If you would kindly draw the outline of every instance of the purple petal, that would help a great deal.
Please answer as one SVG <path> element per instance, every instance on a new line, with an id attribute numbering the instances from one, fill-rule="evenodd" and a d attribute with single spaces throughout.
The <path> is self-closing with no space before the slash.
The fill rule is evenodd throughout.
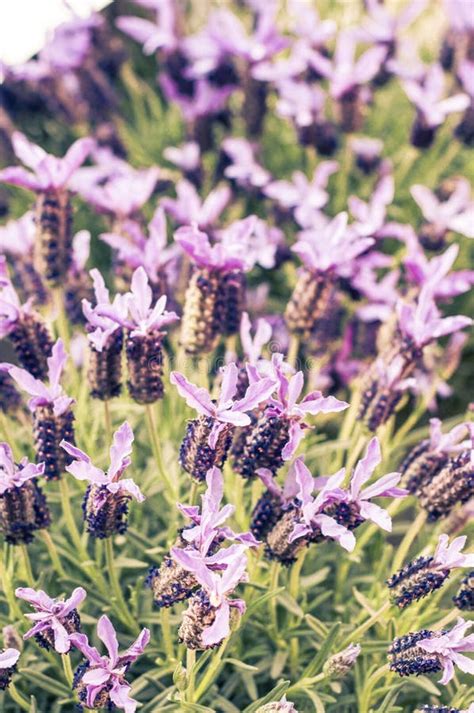
<path id="1" fill-rule="evenodd" d="M 6 183 L 24 188 L 35 192 L 42 190 L 42 182 L 37 179 L 34 175 L 23 168 L 14 166 L 6 168 L 0 171 L 0 182 Z"/>
<path id="2" fill-rule="evenodd" d="M 118 660 L 118 643 L 115 630 L 110 620 L 106 615 L 102 615 L 99 620 L 97 626 L 97 632 L 98 636 L 106 646 L 110 657 L 111 667 L 114 668 Z"/>
<path id="3" fill-rule="evenodd" d="M 227 402 L 231 401 L 236 392 L 239 373 L 239 371 L 235 363 L 230 363 L 222 369 L 222 379 L 221 392 L 219 398 L 219 404 L 227 404 Z"/>
<path id="4" fill-rule="evenodd" d="M 113 437 L 113 444 L 110 449 L 110 467 L 108 471 L 108 475 L 110 479 L 117 479 L 123 471 L 131 462 L 129 457 L 132 452 L 132 444 L 134 440 L 134 434 L 129 424 L 125 421 L 115 433 Z"/>
<path id="5" fill-rule="evenodd" d="M 90 463 L 91 461 L 88 455 L 74 445 L 68 442 L 63 439 L 60 443 L 60 447 L 64 449 L 68 454 L 72 456 L 77 460 L 82 461 L 86 463 Z"/>
<path id="6" fill-rule="evenodd" d="M 203 644 L 206 646 L 212 646 L 217 644 L 224 640 L 230 633 L 230 608 L 227 600 L 224 600 L 217 609 L 215 619 L 212 625 L 204 629 L 201 636 Z"/>
<path id="7" fill-rule="evenodd" d="M 84 634 L 74 633 L 70 635 L 70 642 L 84 655 L 87 660 L 93 664 L 101 664 L 102 659 L 97 649 L 89 644 L 87 636 Z"/>
<path id="8" fill-rule="evenodd" d="M 50 621 L 51 626 L 54 636 L 54 647 L 57 652 L 61 654 L 67 653 L 70 649 L 70 644 L 69 635 L 67 631 L 61 622 L 56 617 L 52 617 Z"/>
<path id="9" fill-rule="evenodd" d="M 34 607 L 42 611 L 46 611 L 50 612 L 55 602 L 47 593 L 42 590 L 35 590 L 32 588 L 24 588 L 23 587 L 15 589 L 15 595 L 19 598 L 24 600 Z"/>
<path id="10" fill-rule="evenodd" d="M 144 628 L 139 635 L 135 641 L 131 646 L 127 648 L 123 655 L 120 656 L 120 665 L 124 664 L 128 664 L 134 662 L 144 651 L 148 644 L 150 640 L 150 632 L 148 628 Z"/>
<path id="11" fill-rule="evenodd" d="M 0 669 L 6 669 L 11 668 L 16 665 L 20 656 L 20 652 L 16 649 L 12 648 L 7 648 L 6 650 L 0 653 Z"/>
<path id="12" fill-rule="evenodd" d="M 375 504 L 367 501 L 362 501 L 360 504 L 360 515 L 365 519 L 370 520 L 386 531 L 391 532 L 392 528 L 392 521 L 390 516 L 386 510 Z"/>
<path id="13" fill-rule="evenodd" d="M 87 671 L 82 678 L 82 682 L 87 685 L 99 686 L 109 680 L 112 674 L 106 669 L 102 668 L 95 668 L 95 669 Z"/>
<path id="14" fill-rule="evenodd" d="M 350 490 L 352 498 L 356 499 L 364 483 L 369 480 L 373 472 L 382 459 L 379 441 L 378 441 L 377 437 L 373 437 L 367 447 L 363 458 L 358 463 L 354 471 L 351 481 Z"/>
<path id="15" fill-rule="evenodd" d="M 115 680 L 109 695 L 112 702 L 119 707 L 123 709 L 125 713 L 135 713 L 137 706 L 137 702 L 130 697 L 131 687 L 128 683 L 124 683 L 119 679 Z"/>
<path id="16" fill-rule="evenodd" d="M 293 420 L 290 422 L 289 433 L 289 438 L 282 451 L 282 457 L 284 461 L 288 460 L 293 456 L 297 449 L 300 443 L 304 436 L 304 430 L 298 420 Z"/>
<path id="17" fill-rule="evenodd" d="M 87 596 L 87 593 L 85 589 L 81 587 L 76 587 L 73 591 L 68 599 L 65 600 L 64 605 L 62 612 L 61 611 L 62 616 L 67 616 L 70 612 L 78 607 L 84 600 Z"/>
<path id="18" fill-rule="evenodd" d="M 180 396 L 186 400 L 187 405 L 196 410 L 202 414 L 210 417 L 214 417 L 216 413 L 215 407 L 209 394 L 205 388 L 199 387 L 192 384 L 179 372 L 173 371 L 170 375 L 170 382 L 177 387 Z"/>
<path id="19" fill-rule="evenodd" d="M 257 382 L 254 383 L 249 386 L 243 398 L 235 403 L 233 407 L 234 410 L 243 411 L 251 411 L 270 397 L 277 387 L 276 381 L 272 378 L 266 377 Z"/>

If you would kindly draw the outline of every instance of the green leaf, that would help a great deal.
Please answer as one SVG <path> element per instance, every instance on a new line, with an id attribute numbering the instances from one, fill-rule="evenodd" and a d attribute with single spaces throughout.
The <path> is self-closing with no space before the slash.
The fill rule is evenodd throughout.
<path id="1" fill-rule="evenodd" d="M 290 681 L 286 680 L 278 683 L 271 691 L 261 698 L 257 700 L 248 707 L 244 709 L 243 713 L 255 713 L 258 709 L 260 707 L 268 703 L 280 700 L 288 689 L 290 685 Z"/>
<path id="2" fill-rule="evenodd" d="M 315 692 L 311 690 L 306 688 L 302 688 L 301 691 L 305 695 L 311 700 L 314 706 L 316 713 L 325 713 L 325 707 L 321 699 Z"/>
<path id="3" fill-rule="evenodd" d="M 229 663 L 235 667 L 244 670 L 253 672 L 257 672 L 259 671 L 258 667 L 247 664 L 237 659 L 231 658 L 225 658 L 222 663 Z"/>
<path id="4" fill-rule="evenodd" d="M 57 697 L 61 697 L 71 698 L 71 692 L 68 687 L 54 679 L 42 673 L 28 669 L 20 669 L 20 673 L 23 677 L 39 686 L 39 687 Z"/>
<path id="5" fill-rule="evenodd" d="M 424 676 L 421 676 L 416 678 L 411 678 L 405 683 L 419 688 L 428 693 L 437 697 L 441 696 L 441 691 L 435 685 L 431 680 Z"/>
<path id="6" fill-rule="evenodd" d="M 261 605 L 285 591 L 285 587 L 280 587 L 273 590 L 269 591 L 262 595 L 248 606 L 247 610 L 244 616 L 246 618 L 248 618 L 249 614 L 253 612 L 261 606 Z"/>
<path id="7" fill-rule="evenodd" d="M 337 621 L 331 628 L 314 659 L 308 664 L 301 677 L 302 679 L 313 677 L 321 671 L 325 662 L 329 656 L 340 629 L 341 623 Z"/>
<path id="8" fill-rule="evenodd" d="M 136 559 L 121 556 L 115 559 L 115 566 L 120 569 L 145 569 L 149 567 L 149 563 Z"/>

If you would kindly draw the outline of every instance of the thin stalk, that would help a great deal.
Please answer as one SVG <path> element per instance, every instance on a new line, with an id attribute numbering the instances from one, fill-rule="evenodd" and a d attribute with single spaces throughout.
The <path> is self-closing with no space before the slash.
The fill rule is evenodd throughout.
<path id="1" fill-rule="evenodd" d="M 378 610 L 368 619 L 362 624 L 353 631 L 344 641 L 341 645 L 341 650 L 346 647 L 352 642 L 357 642 L 363 634 L 375 624 L 383 615 L 387 611 L 388 611 L 391 605 L 390 601 L 386 601 L 379 610 Z"/>
<path id="2" fill-rule="evenodd" d="M 298 356 L 299 349 L 300 345 L 300 341 L 298 336 L 292 333 L 290 340 L 287 357 L 287 361 L 292 367 L 296 367 Z"/>
<path id="3" fill-rule="evenodd" d="M 177 495 L 173 484 L 166 471 L 163 461 L 160 442 L 158 436 L 157 429 L 151 404 L 146 404 L 145 409 L 148 431 L 153 453 L 159 474 L 166 487 L 170 501 L 170 503 L 174 505 L 177 499 Z"/>
<path id="4" fill-rule="evenodd" d="M 21 549 L 23 562 L 25 570 L 26 576 L 26 581 L 30 587 L 34 587 L 35 581 L 32 569 L 28 551 L 26 544 L 22 543 L 20 547 Z"/>
<path id="5" fill-rule="evenodd" d="M 18 450 L 16 444 L 16 440 L 11 432 L 10 427 L 9 421 L 7 417 L 4 412 L 0 410 L 0 422 L 1 428 L 3 432 L 5 440 L 11 447 L 16 460 L 19 460 L 19 455 Z"/>
<path id="6" fill-rule="evenodd" d="M 222 661 L 223 656 L 227 647 L 229 641 L 228 637 L 221 645 L 211 662 L 206 672 L 196 690 L 194 703 L 198 703 L 209 687 L 212 683 L 217 673 Z"/>
<path id="7" fill-rule="evenodd" d="M 115 560 L 114 555 L 112 538 L 110 537 L 105 539 L 105 553 L 109 582 L 117 604 L 117 612 L 120 611 L 123 618 L 124 623 L 135 631 L 137 627 L 136 623 L 131 615 L 124 599 L 117 572 L 115 565 Z"/>
<path id="8" fill-rule="evenodd" d="M 0 578 L 2 586 L 9 608 L 9 616 L 10 620 L 18 620 L 22 618 L 22 613 L 14 594 L 11 578 L 6 565 L 3 556 L 0 559 Z"/>
<path id="9" fill-rule="evenodd" d="M 190 492 L 189 501 L 190 505 L 196 505 L 198 501 L 199 490 L 199 486 L 197 482 L 193 480 L 192 483 Z"/>
<path id="10" fill-rule="evenodd" d="M 196 651 L 192 649 L 186 648 L 186 677 L 188 682 L 185 694 L 187 703 L 193 703 L 194 699 L 195 679 L 195 671 L 194 671 L 196 660 Z"/>
<path id="11" fill-rule="evenodd" d="M 426 521 L 427 515 L 426 511 L 422 510 L 413 522 L 405 534 L 396 552 L 392 566 L 392 571 L 394 572 L 398 571 L 403 564 L 413 543 Z"/>
<path id="12" fill-rule="evenodd" d="M 161 610 L 161 625 L 163 641 L 164 648 L 168 659 L 170 661 L 174 660 L 175 656 L 173 643 L 171 633 L 170 619 L 169 617 L 170 613 L 168 608 L 164 607 Z"/>
<path id="13" fill-rule="evenodd" d="M 88 560 L 88 555 L 82 542 L 81 537 L 74 518 L 71 506 L 71 497 L 66 477 L 62 476 L 59 481 L 60 494 L 61 498 L 61 503 L 68 531 L 73 542 L 78 551 L 84 559 Z"/>
<path id="14" fill-rule="evenodd" d="M 23 696 L 18 690 L 13 682 L 11 682 L 8 687 L 8 691 L 11 697 L 16 704 L 23 710 L 27 712 L 31 710 L 30 704 Z"/>
<path id="15" fill-rule="evenodd" d="M 386 664 L 377 670 L 368 678 L 366 686 L 364 688 L 360 701 L 360 707 L 359 709 L 360 713 L 369 713 L 370 707 L 370 703 L 372 692 L 377 682 L 389 673 L 389 668 L 388 664 Z"/>
<path id="16" fill-rule="evenodd" d="M 296 561 L 292 566 L 290 574 L 289 587 L 290 596 L 297 602 L 299 590 L 301 572 L 305 559 L 307 553 L 307 549 L 303 549 L 299 554 Z M 299 652 L 299 643 L 297 637 L 291 637 L 290 644 L 290 669 L 293 678 L 296 678 L 298 666 Z M 298 617 L 294 617 L 290 616 L 291 628 L 292 630 L 298 624 Z"/>
<path id="17" fill-rule="evenodd" d="M 56 330 L 57 336 L 61 338 L 67 350 L 69 351 L 70 342 L 70 338 L 68 322 L 64 307 L 64 297 L 62 288 L 58 287 L 53 289 L 53 301 L 56 311 Z"/>
<path id="18" fill-rule="evenodd" d="M 276 560 L 272 562 L 270 570 L 270 577 L 269 590 L 272 591 L 276 590 L 278 588 L 278 584 L 280 569 L 280 563 Z M 269 610 L 270 620 L 272 627 L 277 634 L 278 630 L 277 607 L 276 597 L 274 596 L 269 599 Z"/>
<path id="19" fill-rule="evenodd" d="M 112 422 L 110 410 L 110 405 L 107 399 L 103 401 L 104 407 L 104 419 L 106 436 L 107 444 L 111 443 L 112 439 Z"/>
<path id="20" fill-rule="evenodd" d="M 44 529 L 40 531 L 40 535 L 45 543 L 47 548 L 54 568 L 56 572 L 60 578 L 65 578 L 66 574 L 62 566 L 58 552 L 56 547 L 48 530 Z"/>
<path id="21" fill-rule="evenodd" d="M 74 681 L 74 676 L 71 663 L 70 657 L 69 653 L 61 655 L 61 660 L 64 672 L 68 684 L 72 689 L 73 679 Z"/>

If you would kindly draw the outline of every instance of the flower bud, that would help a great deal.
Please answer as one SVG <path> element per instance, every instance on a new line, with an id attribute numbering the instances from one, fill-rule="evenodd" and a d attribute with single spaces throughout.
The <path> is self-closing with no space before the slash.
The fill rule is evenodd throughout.
<path id="1" fill-rule="evenodd" d="M 0 495 L 0 528 L 7 543 L 15 545 L 30 543 L 33 539 L 33 533 L 37 530 L 46 528 L 50 525 L 51 519 L 45 496 L 38 485 L 35 478 L 24 482 L 21 486 L 9 489 Z"/>
<path id="2" fill-rule="evenodd" d="M 335 679 L 342 679 L 351 671 L 355 664 L 356 660 L 360 653 L 362 647 L 358 644 L 350 644 L 347 648 L 329 658 L 324 665 L 323 670 L 328 677 Z"/>
<path id="3" fill-rule="evenodd" d="M 128 506 L 130 497 L 119 491 L 113 493 L 104 485 L 91 484 L 87 489 L 82 506 L 87 532 L 94 537 L 101 539 L 105 539 L 117 534 L 124 534 L 128 526 L 127 518 L 128 514 Z"/>
<path id="4" fill-rule="evenodd" d="M 91 396 L 102 401 L 106 401 L 119 395 L 121 391 L 122 371 L 122 361 L 123 329 L 116 329 L 111 333 L 101 351 L 96 350 L 93 345 L 90 345 L 88 371 L 87 373 Z"/>
<path id="5" fill-rule="evenodd" d="M 55 414 L 52 405 L 44 405 L 36 408 L 34 412 L 34 432 L 36 456 L 36 463 L 45 463 L 45 478 L 50 479 L 59 479 L 67 466 L 71 462 L 71 458 L 60 445 L 63 439 L 74 444 L 74 415 L 69 408 L 60 415 Z"/>
<path id="6" fill-rule="evenodd" d="M 242 443 L 237 444 L 233 451 L 233 469 L 246 479 L 254 477 L 257 468 L 268 468 L 274 475 L 283 464 L 282 451 L 289 439 L 289 420 L 275 416 L 269 416 L 263 413 L 255 423 L 242 431 Z"/>
<path id="7" fill-rule="evenodd" d="M 23 640 L 21 636 L 13 625 L 8 625 L 3 628 L 2 632 L 3 634 L 3 642 L 4 648 L 14 648 L 20 651 L 23 649 Z"/>
<path id="8" fill-rule="evenodd" d="M 151 332 L 145 335 L 139 335 L 129 336 L 126 343 L 126 352 L 128 371 L 128 388 L 131 396 L 138 404 L 150 404 L 163 397 L 164 389 L 162 380 L 163 370 L 163 357 L 162 342 L 163 334 L 159 332 Z"/>
<path id="9" fill-rule="evenodd" d="M 409 563 L 393 575 L 387 582 L 391 597 L 395 604 L 401 609 L 439 589 L 444 583 L 449 576 L 450 572 L 449 567 L 444 570 L 434 569 L 435 562 L 433 556 L 429 557 L 420 557 Z"/>
<path id="10" fill-rule="evenodd" d="M 8 336 L 13 346 L 19 362 L 22 367 L 28 371 L 36 378 L 45 379 L 48 373 L 47 358 L 51 355 L 53 343 L 50 333 L 39 315 L 34 312 L 23 312 L 16 323 L 13 329 Z"/>
<path id="11" fill-rule="evenodd" d="M 325 273 L 318 274 L 302 269 L 299 278 L 285 310 L 285 321 L 290 332 L 298 335 L 303 339 L 308 339 L 317 321 L 325 315 L 331 300 L 334 290 L 334 279 Z"/>

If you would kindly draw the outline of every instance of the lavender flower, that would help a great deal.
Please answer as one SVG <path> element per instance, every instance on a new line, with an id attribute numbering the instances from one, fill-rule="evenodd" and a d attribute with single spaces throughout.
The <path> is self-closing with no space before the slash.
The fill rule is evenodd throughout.
<path id="1" fill-rule="evenodd" d="M 434 64 L 428 71 L 422 84 L 414 80 L 405 80 L 402 85 L 408 97 L 415 107 L 417 114 L 412 130 L 411 141 L 416 148 L 428 148 L 434 141 L 437 129 L 443 124 L 449 114 L 465 110 L 469 105 L 469 97 L 465 94 L 459 93 L 443 100 L 445 80 L 440 64 Z"/>
<path id="2" fill-rule="evenodd" d="M 462 270 L 448 274 L 459 253 L 459 246 L 455 244 L 451 245 L 444 253 L 429 260 L 426 257 L 414 232 L 407 231 L 407 252 L 403 262 L 409 280 L 419 287 L 428 282 L 433 286 L 435 299 L 448 299 L 469 291 L 474 282 L 474 270 Z"/>
<path id="3" fill-rule="evenodd" d="M 178 39 L 176 25 L 176 12 L 172 0 L 165 0 L 160 2 L 138 3 L 155 10 L 155 17 L 154 21 L 139 17 L 129 15 L 125 16 L 119 16 L 116 21 L 117 27 L 136 41 L 143 45 L 143 51 L 145 55 L 154 54 L 158 49 L 166 54 L 172 52 L 178 47 Z"/>
<path id="4" fill-rule="evenodd" d="M 298 403 L 304 384 L 304 373 L 300 371 L 289 378 L 285 375 L 281 355 L 274 356 L 272 363 L 278 386 L 276 397 L 271 400 L 269 405 L 247 431 L 242 445 L 238 452 L 233 451 L 234 459 L 233 464 L 234 470 L 246 478 L 253 478 L 259 468 L 267 468 L 274 474 L 288 460 L 294 455 L 308 425 L 303 420 L 305 416 L 326 413 L 338 412 L 348 407 L 347 403 L 332 396 L 324 397 L 320 391 L 310 392 Z"/>
<path id="5" fill-rule="evenodd" d="M 217 549 L 227 541 L 233 541 L 249 547 L 257 546 L 259 543 L 250 532 L 236 534 L 229 526 L 223 526 L 224 522 L 232 515 L 235 509 L 232 505 L 228 504 L 221 508 L 223 493 L 223 476 L 218 468 L 213 467 L 206 474 L 207 491 L 202 495 L 202 507 L 194 506 L 178 505 L 181 512 L 192 524 L 182 529 L 170 554 L 166 556 L 159 568 L 151 567 L 146 584 L 152 589 L 154 601 L 159 607 L 169 607 L 190 597 L 199 585 L 193 573 L 184 568 L 173 556 L 173 552 L 184 549 L 192 554 L 199 553 L 209 566 L 220 566 L 217 555 Z M 221 552 L 225 558 L 229 553 L 228 549 Z"/>
<path id="6" fill-rule="evenodd" d="M 51 354 L 53 342 L 49 332 L 41 317 L 32 307 L 31 298 L 23 305 L 16 291 L 8 277 L 4 258 L 0 259 L 0 338 L 8 337 L 12 344 L 20 364 L 34 376 L 41 378 L 45 376 L 47 369 L 47 357 Z"/>
<path id="7" fill-rule="evenodd" d="M 464 60 L 458 69 L 458 77 L 462 84 L 464 90 L 470 99 L 470 104 L 466 109 L 460 122 L 456 127 L 455 132 L 455 136 L 467 146 L 472 147 L 474 144 L 474 81 L 473 77 L 474 69 L 474 62 L 470 60 Z"/>
<path id="8" fill-rule="evenodd" d="M 426 187 L 419 185 L 412 186 L 411 191 L 412 196 L 419 206 L 426 222 L 421 229 L 420 241 L 428 247 L 436 248 L 441 244 L 442 246 L 449 231 L 453 231 L 474 239 L 473 219 L 474 215 L 474 204 L 470 199 L 470 187 L 468 181 L 461 180 L 447 201 L 441 201 Z"/>
<path id="9" fill-rule="evenodd" d="M 12 451 L 8 444 L 0 443 L 0 528 L 4 535 L 7 543 L 14 544 L 30 543 L 33 539 L 33 534 L 36 530 L 48 527 L 50 523 L 50 515 L 46 500 L 40 488 L 37 484 L 37 477 L 43 475 L 45 468 L 44 463 L 37 465 L 28 462 L 26 457 L 21 460 L 19 465 L 15 464 Z"/>
<path id="10" fill-rule="evenodd" d="M 239 370 L 232 362 L 222 369 L 222 377 L 220 395 L 214 402 L 206 389 L 197 387 L 189 382 L 183 375 L 173 371 L 170 376 L 170 382 L 176 386 L 180 395 L 185 399 L 187 404 L 200 414 L 198 418 L 188 422 L 186 434 L 180 449 L 180 465 L 198 482 L 204 480 L 207 472 L 212 466 L 221 467 L 225 461 L 231 444 L 233 427 L 250 425 L 251 420 L 247 413 L 269 398 L 276 386 L 275 380 L 269 377 L 260 379 L 249 386 L 243 398 L 237 401 L 233 400 L 237 390 Z"/>
<path id="11" fill-rule="evenodd" d="M 86 264 L 90 253 L 90 245 L 91 235 L 88 230 L 82 230 L 75 234 L 72 243 L 72 250 L 71 265 L 66 278 L 65 293 L 65 310 L 72 324 L 84 324 L 84 317 L 82 307 L 82 301 L 91 299 L 93 292 L 91 280 L 85 269 Z"/>
<path id="12" fill-rule="evenodd" d="M 286 699 L 286 695 L 278 701 L 265 704 L 257 709 L 255 713 L 298 713 L 298 712 L 294 704 Z"/>
<path id="13" fill-rule="evenodd" d="M 224 170 L 224 175 L 238 186 L 245 189 L 259 191 L 269 182 L 271 178 L 270 174 L 265 168 L 260 165 L 256 159 L 254 146 L 244 138 L 228 137 L 222 143 L 222 150 L 229 163 Z"/>
<path id="14" fill-rule="evenodd" d="M 328 676 L 333 679 L 342 679 L 352 670 L 361 651 L 361 647 L 360 644 L 349 644 L 344 650 L 330 657 L 324 665 L 323 669 Z"/>
<path id="15" fill-rule="evenodd" d="M 285 311 L 285 319 L 289 329 L 304 339 L 308 338 L 318 319 L 322 319 L 330 304 L 334 293 L 338 270 L 349 263 L 374 243 L 372 238 L 360 237 L 356 234 L 347 230 L 347 213 L 340 213 L 321 230 L 305 231 L 292 249 L 299 255 L 303 262 L 304 267 Z"/>
<path id="16" fill-rule="evenodd" d="M 81 450 L 64 440 L 60 444 L 73 460 L 65 469 L 77 479 L 89 481 L 89 485 L 84 498 L 83 510 L 88 532 L 93 536 L 101 539 L 110 537 L 118 533 L 123 534 L 127 528 L 128 503 L 132 497 L 140 503 L 145 499 L 139 488 L 131 478 L 120 479 L 124 472 L 131 463 L 130 457 L 134 437 L 131 427 L 125 421 L 120 428 L 115 432 L 110 450 L 110 465 L 106 473 L 92 464 L 91 459 Z"/>
<path id="17" fill-rule="evenodd" d="M 333 62 L 316 51 L 312 57 L 312 66 L 324 77 L 330 80 L 330 94 L 337 102 L 340 124 L 343 131 L 349 132 L 358 131 L 361 127 L 363 119 L 363 107 L 367 100 L 366 84 L 372 80 L 378 73 L 386 57 L 387 51 L 384 47 L 372 47 L 366 51 L 355 61 L 356 39 L 354 32 L 350 30 L 346 30 L 339 33 Z"/>
<path id="18" fill-rule="evenodd" d="M 176 186 L 177 199 L 173 199 L 166 197 L 161 199 L 160 204 L 166 212 L 170 214 L 178 225 L 196 224 L 202 230 L 213 227 L 229 202 L 231 197 L 231 190 L 226 186 L 222 186 L 212 190 L 204 201 L 201 200 L 197 191 L 193 184 L 184 179 L 178 182 Z"/>
<path id="19" fill-rule="evenodd" d="M 400 465 L 400 469 L 404 484 L 412 494 L 419 494 L 424 486 L 432 480 L 435 475 L 449 462 L 449 455 L 461 451 L 466 448 L 466 443 L 460 441 L 468 432 L 468 425 L 464 423 L 457 425 L 446 434 L 442 434 L 442 424 L 440 420 L 433 417 L 430 421 L 430 431 L 429 438 L 416 445 L 407 455 Z"/>
<path id="20" fill-rule="evenodd" d="M 474 611 L 474 569 L 463 579 L 457 593 L 453 599 L 455 606 L 459 609 L 467 611 Z"/>
<path id="21" fill-rule="evenodd" d="M 224 551 L 224 557 L 219 557 L 219 563 L 226 566 L 223 572 L 211 570 L 199 555 L 192 554 L 186 550 L 179 550 L 174 547 L 171 551 L 172 555 L 184 569 L 190 570 L 202 588 L 191 598 L 187 609 L 184 613 L 179 631 L 180 640 L 190 649 L 204 650 L 218 646 L 230 634 L 231 626 L 231 609 L 236 609 L 241 616 L 245 611 L 246 605 L 242 599 L 229 598 L 239 583 L 246 580 L 247 558 L 240 545 L 240 550 Z"/>
<path id="22" fill-rule="evenodd" d="M 24 635 L 24 639 L 35 637 L 38 644 L 48 650 L 52 648 L 61 654 L 69 653 L 70 647 L 69 635 L 80 632 L 81 623 L 77 608 L 84 600 L 88 593 L 81 587 L 76 587 L 70 597 L 64 600 L 52 599 L 44 590 L 35 590 L 31 588 L 18 588 L 14 591 L 17 597 L 26 601 L 35 609 L 34 613 L 24 615 L 35 623 L 31 629 Z"/>
<path id="23" fill-rule="evenodd" d="M 97 269 L 93 269 L 90 273 L 94 285 L 96 305 L 94 308 L 87 300 L 83 300 L 83 309 L 88 333 L 89 351 L 89 362 L 87 374 L 92 397 L 105 401 L 118 396 L 121 390 L 121 377 L 122 373 L 121 358 L 123 343 L 123 329 L 120 325 L 120 319 L 125 318 L 127 311 L 127 302 L 125 296 L 116 295 L 112 303 L 110 301 L 109 292 L 105 285 L 104 279 Z M 103 315 L 104 308 L 113 309 L 116 319 Z"/>
<path id="24" fill-rule="evenodd" d="M 16 665 L 20 656 L 20 651 L 14 648 L 9 648 L 0 650 L 0 689 L 3 690 L 7 689 L 12 679 L 13 675 L 16 670 Z"/>
<path id="25" fill-rule="evenodd" d="M 194 185 L 197 189 L 202 185 L 202 169 L 199 145 L 193 141 L 189 141 L 179 147 L 168 147 L 164 149 L 163 154 L 165 159 L 179 168 L 183 172 L 184 178 Z"/>
<path id="26" fill-rule="evenodd" d="M 458 617 L 457 624 L 449 631 L 436 631 L 424 630 L 406 635 L 395 639 L 389 651 L 390 669 L 396 672 L 401 676 L 422 674 L 442 671 L 444 673 L 438 683 L 445 685 L 453 678 L 455 671 L 455 664 L 462 671 L 470 674 L 474 673 L 474 661 L 465 656 L 465 652 L 474 652 L 474 635 L 466 635 L 466 631 L 472 626 L 473 622 L 467 622 Z"/>
<path id="27" fill-rule="evenodd" d="M 249 270 L 253 265 L 254 256 L 242 252 L 242 242 L 246 242 L 254 227 L 254 218 L 248 218 L 224 232 L 219 242 L 212 246 L 207 235 L 199 230 L 196 225 L 180 228 L 175 234 L 176 241 L 193 260 L 195 267 L 186 293 L 180 341 L 188 354 L 200 354 L 213 350 L 221 334 L 232 334 L 238 332 L 244 301 L 244 272 Z"/>
<path id="28" fill-rule="evenodd" d="M 37 225 L 36 260 L 41 267 L 39 272 L 52 284 L 58 284 L 64 276 L 71 263 L 71 211 L 69 185 L 74 173 L 89 155 L 94 146 L 93 140 L 88 138 L 78 140 L 70 148 L 62 160 L 46 153 L 43 149 L 29 142 L 23 134 L 15 132 L 12 141 L 15 152 L 19 159 L 32 171 L 30 172 L 21 167 L 9 167 L 0 171 L 0 182 L 5 182 L 34 191 L 37 195 L 35 220 Z"/>
<path id="29" fill-rule="evenodd" d="M 277 82 L 278 98 L 276 110 L 279 115 L 292 120 L 297 131 L 300 142 L 304 145 L 308 146 L 316 144 L 319 125 L 323 120 L 326 95 L 320 87 L 301 81 L 297 81 L 288 78 Z"/>
<path id="30" fill-rule="evenodd" d="M 128 384 L 129 392 L 135 401 L 143 404 L 152 403 L 163 397 L 164 388 L 162 380 L 163 366 L 162 340 L 165 335 L 163 328 L 180 318 L 173 312 L 167 312 L 165 309 L 167 298 L 163 295 L 152 308 L 153 296 L 146 271 L 143 267 L 139 267 L 133 274 L 131 285 L 131 292 L 125 296 L 127 300 L 128 315 L 124 317 L 117 313 L 117 309 L 106 307 L 98 307 L 97 312 L 109 317 L 127 329 L 126 350 L 129 377 Z"/>
<path id="31" fill-rule="evenodd" d="M 383 149 L 383 142 L 378 139 L 374 139 L 366 137 L 353 137 L 350 143 L 351 147 L 356 159 L 356 165 L 364 174 L 369 175 L 379 168 L 381 161 L 381 153 Z"/>
<path id="32" fill-rule="evenodd" d="M 400 570 L 391 576 L 387 583 L 392 599 L 397 606 L 402 609 L 442 587 L 452 570 L 458 567 L 472 567 L 474 563 L 474 555 L 463 555 L 461 551 L 466 543 L 467 537 L 463 536 L 454 539 L 450 545 L 448 535 L 443 534 L 439 538 L 438 544 L 433 556 L 422 556 L 407 564 Z"/>
<path id="33" fill-rule="evenodd" d="M 401 233 L 401 226 L 396 223 L 386 222 L 386 217 L 387 207 L 392 203 L 394 196 L 394 180 L 392 174 L 385 174 L 379 179 L 373 191 L 369 201 L 365 202 L 355 196 L 350 196 L 348 201 L 350 211 L 355 220 L 351 227 L 358 235 L 377 239 L 381 239 L 385 237 L 399 237 Z"/>
<path id="34" fill-rule="evenodd" d="M 81 652 L 87 661 L 78 667 L 75 673 L 74 686 L 82 703 L 89 708 L 98 709 L 106 708 L 114 705 L 128 713 L 136 713 L 137 702 L 130 697 L 131 687 L 125 678 L 129 668 L 144 651 L 150 640 L 150 631 L 144 627 L 135 641 L 123 654 L 119 654 L 117 638 L 113 625 L 107 616 L 103 614 L 97 624 L 97 634 L 99 638 L 105 645 L 108 652 L 108 656 L 101 655 L 97 649 L 89 644 L 87 636 L 76 632 L 70 636 L 70 643 Z"/>
<path id="35" fill-rule="evenodd" d="M 320 211 L 327 203 L 329 199 L 329 195 L 326 189 L 330 176 L 338 170 L 339 164 L 333 161 L 323 161 L 316 168 L 310 182 L 302 172 L 294 172 L 291 181 L 280 180 L 269 183 L 264 189 L 265 195 L 277 202 L 280 207 L 286 210 L 290 209 L 294 211 L 294 216 L 299 225 L 304 228 L 311 228 L 318 216 Z"/>
<path id="36" fill-rule="evenodd" d="M 28 211 L 20 218 L 16 220 L 9 220 L 4 226 L 0 227 L 0 248 L 9 258 L 14 268 L 13 283 L 26 300 L 33 298 L 36 304 L 45 304 L 48 300 L 48 296 L 40 275 L 34 264 L 34 250 L 36 229 L 33 211 Z"/>
<path id="37" fill-rule="evenodd" d="M 69 461 L 60 447 L 61 440 L 65 439 L 74 442 L 74 430 L 73 425 L 74 417 L 71 408 L 74 401 L 64 393 L 60 381 L 68 356 L 64 349 L 63 341 L 59 339 L 53 347 L 51 356 L 47 359 L 48 367 L 48 384 L 35 378 L 28 372 L 15 366 L 6 365 L 7 371 L 17 384 L 32 397 L 28 402 L 28 406 L 33 415 L 36 457 L 37 462 L 44 463 L 44 473 L 47 479 L 56 479 L 60 477 L 66 465 Z"/>

